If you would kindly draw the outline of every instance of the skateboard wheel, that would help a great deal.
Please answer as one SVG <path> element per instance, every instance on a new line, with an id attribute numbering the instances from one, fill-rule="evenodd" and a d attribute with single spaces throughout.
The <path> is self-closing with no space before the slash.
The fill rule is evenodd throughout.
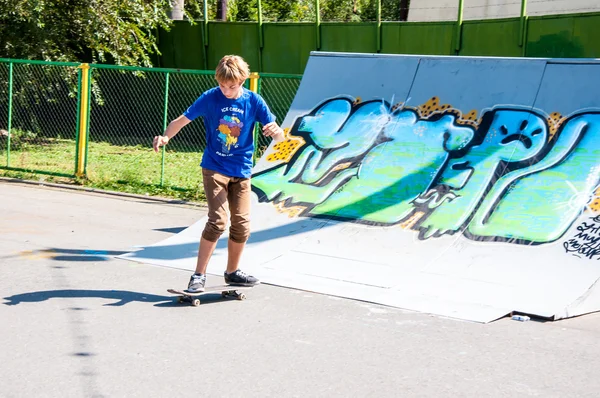
<path id="1" fill-rule="evenodd" d="M 221 291 L 221 297 L 224 298 L 228 296 L 228 292 L 227 291 L 223 291 L 222 293 Z"/>
<path id="2" fill-rule="evenodd" d="M 192 305 L 195 307 L 199 306 L 200 304 L 200 300 L 198 299 L 193 299 L 192 301 Z"/>
<path id="3" fill-rule="evenodd" d="M 179 303 L 183 303 L 185 300 L 185 298 L 180 296 L 180 297 L 177 298 L 177 302 Z"/>
<path id="4" fill-rule="evenodd" d="M 242 293 L 240 294 L 239 294 L 237 298 L 239 299 L 237 300 L 244 300 L 246 299 L 246 295 Z"/>

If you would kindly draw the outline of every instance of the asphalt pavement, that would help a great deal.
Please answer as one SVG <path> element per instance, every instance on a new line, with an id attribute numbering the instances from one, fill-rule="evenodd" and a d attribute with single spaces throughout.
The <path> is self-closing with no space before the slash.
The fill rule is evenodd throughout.
<path id="1" fill-rule="evenodd" d="M 302 397 L 598 397 L 600 389 L 600 315 L 594 314 L 556 322 L 519 322 L 506 318 L 487 324 L 459 321 L 372 304 L 263 284 L 247 292 L 245 301 L 222 299 L 218 294 L 209 296 L 199 307 L 178 304 L 167 289 L 186 287 L 190 273 L 185 271 L 136 263 L 114 258 L 139 246 L 152 244 L 182 230 L 204 215 L 204 207 L 142 197 L 111 195 L 0 179 L 0 198 L 3 210 L 0 219 L 0 397 L 171 397 L 175 396 Z M 222 284 L 222 277 L 209 275 L 208 284 Z"/>

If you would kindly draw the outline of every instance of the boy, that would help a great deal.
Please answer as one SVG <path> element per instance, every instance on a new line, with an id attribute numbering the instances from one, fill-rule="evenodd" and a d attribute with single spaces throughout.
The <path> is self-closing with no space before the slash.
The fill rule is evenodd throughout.
<path id="1" fill-rule="evenodd" d="M 185 126 L 198 117 L 203 116 L 206 129 L 207 146 L 201 162 L 204 188 L 208 204 L 208 219 L 200 241 L 196 269 L 189 282 L 188 292 L 200 292 L 204 290 L 208 262 L 227 223 L 227 206 L 231 216 L 231 222 L 228 246 L 228 262 L 224 277 L 226 283 L 245 286 L 251 286 L 259 283 L 258 279 L 244 273 L 238 269 L 240 258 L 250 233 L 249 226 L 252 157 L 254 152 L 253 129 L 256 122 L 263 124 L 263 134 L 278 141 L 283 139 L 284 134 L 262 97 L 243 87 L 244 82 L 249 76 L 249 66 L 241 57 L 231 55 L 222 57 L 214 73 L 219 86 L 204 92 L 184 113 L 169 124 L 163 135 L 154 137 L 153 148 L 157 153 L 161 146 L 165 145 Z"/>

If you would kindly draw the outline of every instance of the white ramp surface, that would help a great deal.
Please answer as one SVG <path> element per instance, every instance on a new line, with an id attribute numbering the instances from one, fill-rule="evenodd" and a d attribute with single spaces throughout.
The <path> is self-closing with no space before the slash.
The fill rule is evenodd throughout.
<path id="1" fill-rule="evenodd" d="M 477 322 L 489 322 L 515 311 L 554 320 L 600 310 L 600 294 L 595 284 L 600 277 L 600 201 L 598 188 L 600 180 L 600 105 L 593 94 L 600 90 L 600 63 L 488 58 L 464 58 L 312 53 L 293 105 L 282 125 L 290 131 L 286 142 L 271 145 L 256 165 L 253 176 L 252 234 L 243 256 L 241 268 L 268 283 Z M 199 239 L 205 223 L 204 219 L 169 239 L 121 257 L 130 260 L 193 271 L 195 266 Z M 209 265 L 208 273 L 222 275 L 227 263 L 227 234 L 223 235 Z M 553 85 L 553 75 L 570 75 L 569 85 Z"/>

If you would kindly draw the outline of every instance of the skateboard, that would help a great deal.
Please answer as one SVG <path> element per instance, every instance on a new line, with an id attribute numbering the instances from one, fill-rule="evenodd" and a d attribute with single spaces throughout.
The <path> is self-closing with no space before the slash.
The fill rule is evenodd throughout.
<path id="1" fill-rule="evenodd" d="M 180 303 L 189 302 L 195 307 L 199 306 L 201 302 L 199 298 L 202 294 L 221 292 L 222 298 L 231 297 L 240 300 L 245 300 L 246 296 L 244 293 L 240 293 L 241 290 L 245 290 L 253 288 L 255 286 L 242 286 L 225 284 L 227 285 L 222 285 L 206 287 L 203 292 L 191 292 L 184 290 L 166 289 L 170 293 L 180 295 L 176 300 Z"/>

